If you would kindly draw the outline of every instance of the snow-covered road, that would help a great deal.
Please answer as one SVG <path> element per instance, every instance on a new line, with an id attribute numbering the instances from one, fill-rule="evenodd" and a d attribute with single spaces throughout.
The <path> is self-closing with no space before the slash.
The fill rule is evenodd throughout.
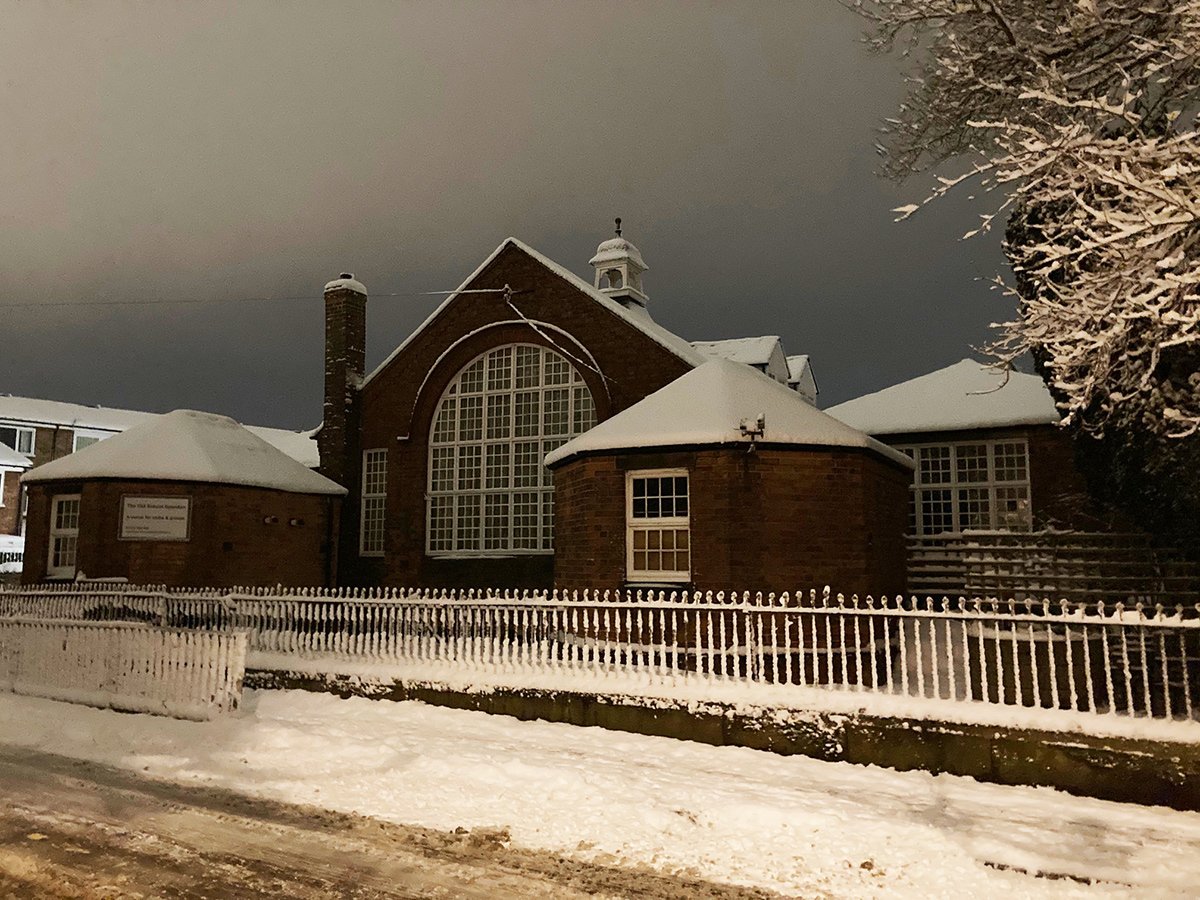
<path id="1" fill-rule="evenodd" d="M 244 708 L 234 717 L 204 724 L 122 714 L 0 694 L 0 742 L 98 761 L 180 781 L 221 786 L 278 800 L 313 804 L 436 829 L 508 828 L 514 845 L 555 851 L 600 864 L 649 865 L 663 872 L 772 889 L 790 895 L 878 896 L 1193 896 L 1200 877 L 1200 815 L 1075 797 L 1047 789 L 993 786 L 958 777 L 908 773 L 538 722 L 410 704 L 291 692 L 249 692 Z"/>

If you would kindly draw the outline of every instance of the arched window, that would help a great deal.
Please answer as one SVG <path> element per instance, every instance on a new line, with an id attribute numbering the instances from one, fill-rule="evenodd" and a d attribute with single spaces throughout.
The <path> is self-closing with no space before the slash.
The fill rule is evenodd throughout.
<path id="1" fill-rule="evenodd" d="M 596 424 L 594 401 L 579 372 L 562 355 L 536 345 L 509 345 L 486 352 L 463 369 L 443 394 L 436 411 L 429 446 L 427 530 L 427 549 L 430 554 L 467 555 L 546 553 L 553 551 L 553 487 L 550 472 L 541 464 L 545 455 Z"/>

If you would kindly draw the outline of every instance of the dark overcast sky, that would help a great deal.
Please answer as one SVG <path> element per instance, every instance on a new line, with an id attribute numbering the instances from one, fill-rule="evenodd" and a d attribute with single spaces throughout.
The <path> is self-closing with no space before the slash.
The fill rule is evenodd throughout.
<path id="1" fill-rule="evenodd" d="M 904 93 L 897 61 L 870 56 L 857 42 L 862 23 L 832 0 L 779 3 L 503 3 L 49 2 L 0 0 L 0 392 L 153 410 L 187 407 L 223 412 L 255 424 L 310 427 L 320 419 L 322 311 L 319 299 L 142 307 L 82 306 L 110 300 L 221 300 L 251 296 L 314 298 L 339 271 L 354 271 L 374 294 L 453 289 L 504 237 L 514 234 L 589 279 L 588 259 L 618 214 L 651 268 L 644 281 L 656 319 L 691 340 L 780 333 L 788 353 L 811 353 L 823 407 L 963 358 L 1012 307 L 986 284 L 1004 266 L 997 237 L 958 242 L 977 217 L 966 197 L 941 203 L 898 225 L 889 209 L 925 196 L 927 178 L 896 185 L 875 176 L 874 129 Z M 368 365 L 381 360 L 438 302 L 428 297 L 377 298 L 369 302 Z"/>

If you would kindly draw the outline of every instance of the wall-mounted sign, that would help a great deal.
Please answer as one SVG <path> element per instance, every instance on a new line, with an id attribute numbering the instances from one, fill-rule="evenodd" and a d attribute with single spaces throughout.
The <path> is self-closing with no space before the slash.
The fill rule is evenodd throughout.
<path id="1" fill-rule="evenodd" d="M 127 496 L 122 497 L 121 521 L 119 536 L 121 540 L 146 541 L 188 541 L 190 537 L 190 498 L 184 497 L 149 496 Z"/>

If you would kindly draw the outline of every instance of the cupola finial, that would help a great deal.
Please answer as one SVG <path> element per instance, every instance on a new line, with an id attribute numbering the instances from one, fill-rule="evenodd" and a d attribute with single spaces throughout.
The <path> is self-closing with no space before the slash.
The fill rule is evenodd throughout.
<path id="1" fill-rule="evenodd" d="M 618 217 L 614 218 L 616 236 L 603 241 L 590 261 L 595 270 L 595 287 L 628 307 L 639 307 L 644 309 L 647 299 L 642 287 L 642 274 L 648 269 L 637 248 L 622 236 L 622 219 Z"/>

